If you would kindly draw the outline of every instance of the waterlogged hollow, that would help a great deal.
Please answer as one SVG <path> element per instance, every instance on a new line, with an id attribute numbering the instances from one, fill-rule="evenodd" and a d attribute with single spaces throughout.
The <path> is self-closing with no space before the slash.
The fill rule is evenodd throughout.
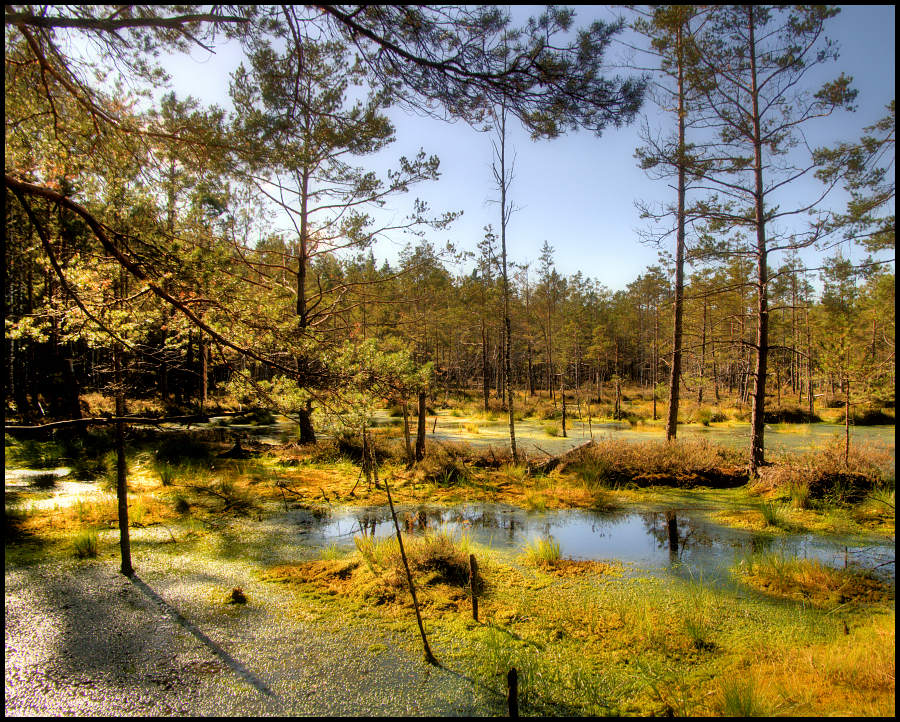
<path id="1" fill-rule="evenodd" d="M 493 504 L 467 504 L 448 509 L 425 506 L 406 506 L 397 510 L 403 530 L 419 535 L 429 530 L 444 530 L 452 534 L 466 534 L 473 542 L 498 549 L 521 550 L 531 541 L 540 538 L 551 538 L 559 543 L 562 557 L 580 560 L 617 560 L 641 569 L 694 577 L 724 577 L 729 567 L 752 554 L 766 552 L 792 557 L 814 559 L 835 567 L 853 564 L 875 571 L 883 577 L 893 579 L 895 551 L 892 543 L 877 543 L 854 537 L 824 537 L 812 534 L 772 535 L 726 527 L 704 519 L 689 511 L 675 511 L 673 534 L 664 511 L 614 513 L 567 509 L 527 512 L 515 507 Z M 313 547 L 335 545 L 340 548 L 352 548 L 354 535 L 364 534 L 384 537 L 395 533 L 388 506 L 334 508 L 327 515 L 299 509 L 287 515 L 305 542 Z"/>

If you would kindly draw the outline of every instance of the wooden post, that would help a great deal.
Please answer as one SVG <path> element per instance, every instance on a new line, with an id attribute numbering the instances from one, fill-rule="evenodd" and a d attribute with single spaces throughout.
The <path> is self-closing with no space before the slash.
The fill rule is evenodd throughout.
<path id="1" fill-rule="evenodd" d="M 507 674 L 508 694 L 508 703 L 509 717 L 514 718 L 518 718 L 518 709 L 517 692 L 518 684 L 517 671 L 515 668 L 511 668 Z"/>
<path id="2" fill-rule="evenodd" d="M 470 587 L 472 602 L 472 610 L 473 618 L 477 623 L 478 619 L 478 603 L 476 586 L 477 568 L 476 560 L 474 554 L 470 554 L 469 558 L 470 572 Z"/>

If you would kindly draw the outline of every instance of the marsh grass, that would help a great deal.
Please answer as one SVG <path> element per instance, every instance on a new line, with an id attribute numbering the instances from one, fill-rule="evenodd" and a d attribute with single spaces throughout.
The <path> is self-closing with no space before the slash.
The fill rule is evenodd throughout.
<path id="1" fill-rule="evenodd" d="M 156 472 L 159 477 L 161 485 L 165 487 L 173 484 L 176 480 L 178 476 L 176 468 L 170 464 L 165 462 L 161 462 L 156 465 Z"/>
<path id="2" fill-rule="evenodd" d="M 75 557 L 80 559 L 97 557 L 99 548 L 98 545 L 98 536 L 96 531 L 92 529 L 83 529 L 76 534 L 72 541 L 72 550 Z"/>
<path id="3" fill-rule="evenodd" d="M 720 487 L 738 486 L 746 481 L 745 462 L 746 455 L 742 452 L 715 445 L 704 439 L 682 440 L 672 443 L 658 441 L 632 442 L 602 439 L 569 458 L 560 467 L 564 472 L 572 471 L 589 484 L 613 488 L 633 483 L 637 485 L 664 484 L 690 487 L 699 484 Z"/>
<path id="4" fill-rule="evenodd" d="M 548 436 L 555 437 L 559 436 L 561 432 L 560 426 L 557 423 L 554 422 L 550 423 L 545 423 L 543 426 L 544 431 Z"/>
<path id="5" fill-rule="evenodd" d="M 808 482 L 800 480 L 792 480 L 789 484 L 789 491 L 791 500 L 794 507 L 798 509 L 808 509 L 810 504 L 810 490 Z"/>
<path id="6" fill-rule="evenodd" d="M 757 717 L 768 716 L 768 706 L 761 697 L 754 679 L 747 678 L 743 679 L 731 677 L 726 679 L 721 683 L 720 692 L 720 708 L 723 716 L 738 717 Z"/>
<path id="7" fill-rule="evenodd" d="M 849 458 L 844 462 L 844 439 L 835 436 L 811 452 L 785 454 L 774 464 L 760 469 L 760 476 L 754 486 L 757 491 L 789 493 L 792 487 L 807 486 L 809 499 L 839 505 L 860 502 L 871 489 L 892 484 L 894 472 L 894 454 L 893 445 L 870 443 L 851 443 Z"/>
<path id="8" fill-rule="evenodd" d="M 764 520 L 767 525 L 782 528 L 787 527 L 787 516 L 784 507 L 778 502 L 765 502 L 760 505 L 759 510 L 762 515 Z"/>
<path id="9" fill-rule="evenodd" d="M 524 548 L 524 557 L 527 562 L 534 565 L 551 565 L 560 561 L 561 557 L 561 548 L 559 542 L 549 538 L 537 538 L 527 543 Z"/>
<path id="10" fill-rule="evenodd" d="M 345 555 L 345 551 L 338 547 L 336 543 L 332 542 L 331 544 L 321 549 L 320 553 L 321 559 L 332 560 L 342 559 Z"/>
<path id="11" fill-rule="evenodd" d="M 497 473 L 506 481 L 517 483 L 523 483 L 529 477 L 530 473 L 529 467 L 523 463 L 516 464 L 509 462 L 502 464 Z"/>
<path id="12" fill-rule="evenodd" d="M 751 586 L 775 596 L 804 601 L 821 606 L 832 606 L 850 602 L 880 602 L 892 598 L 892 592 L 888 586 L 868 572 L 852 566 L 844 569 L 837 569 L 827 566 L 816 560 L 785 556 L 777 553 L 763 553 L 749 557 L 731 570 L 735 575 Z"/>
<path id="13" fill-rule="evenodd" d="M 547 506 L 546 499 L 542 491 L 535 489 L 530 489 L 525 491 L 522 501 L 525 508 L 531 512 L 542 512 L 546 510 Z"/>

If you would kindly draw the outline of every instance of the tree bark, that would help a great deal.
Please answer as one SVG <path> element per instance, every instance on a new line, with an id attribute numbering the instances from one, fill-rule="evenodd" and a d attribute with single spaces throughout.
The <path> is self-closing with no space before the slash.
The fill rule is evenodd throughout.
<path id="1" fill-rule="evenodd" d="M 676 37 L 678 60 L 678 144 L 680 156 L 678 165 L 677 218 L 674 296 L 673 305 L 673 345 L 669 384 L 669 396 L 666 426 L 666 440 L 671 441 L 676 438 L 677 432 L 682 355 L 682 335 L 684 286 L 686 174 L 684 154 L 685 145 L 684 64 L 682 29 L 679 25 Z"/>
<path id="2" fill-rule="evenodd" d="M 419 391 L 418 396 L 418 408 L 417 431 L 415 450 L 415 457 L 416 461 L 420 461 L 424 458 L 425 452 L 425 434 L 426 412 L 426 395 L 425 391 Z"/>
<path id="3" fill-rule="evenodd" d="M 132 576 L 134 572 L 131 560 L 127 500 L 127 470 L 124 439 L 124 424 L 121 420 L 116 425 L 116 488 L 120 539 L 121 573 L 126 576 Z M 122 380 L 121 357 L 122 352 L 121 345 L 117 342 L 114 348 L 114 363 L 115 401 L 117 418 L 125 415 L 125 398 Z"/>
<path id="4" fill-rule="evenodd" d="M 755 23 L 754 10 L 752 6 L 748 11 L 749 49 L 751 72 L 752 121 L 753 125 L 755 190 L 754 194 L 756 238 L 757 278 L 757 331 L 756 346 L 757 354 L 752 402 L 749 473 L 753 477 L 764 462 L 764 418 L 768 347 L 767 262 L 766 223 L 763 203 L 764 199 L 762 141 L 756 68 Z"/>

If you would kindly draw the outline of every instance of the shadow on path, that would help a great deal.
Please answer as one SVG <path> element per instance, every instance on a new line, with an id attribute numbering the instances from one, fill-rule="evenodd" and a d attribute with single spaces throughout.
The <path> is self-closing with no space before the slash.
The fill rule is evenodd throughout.
<path id="1" fill-rule="evenodd" d="M 280 705 L 281 701 L 272 690 L 205 634 L 196 626 L 188 620 L 174 607 L 165 600 L 135 574 L 129 578 L 135 586 L 149 598 L 157 603 L 172 617 L 174 621 L 189 632 L 204 645 L 229 668 L 263 695 L 267 696 Z"/>

